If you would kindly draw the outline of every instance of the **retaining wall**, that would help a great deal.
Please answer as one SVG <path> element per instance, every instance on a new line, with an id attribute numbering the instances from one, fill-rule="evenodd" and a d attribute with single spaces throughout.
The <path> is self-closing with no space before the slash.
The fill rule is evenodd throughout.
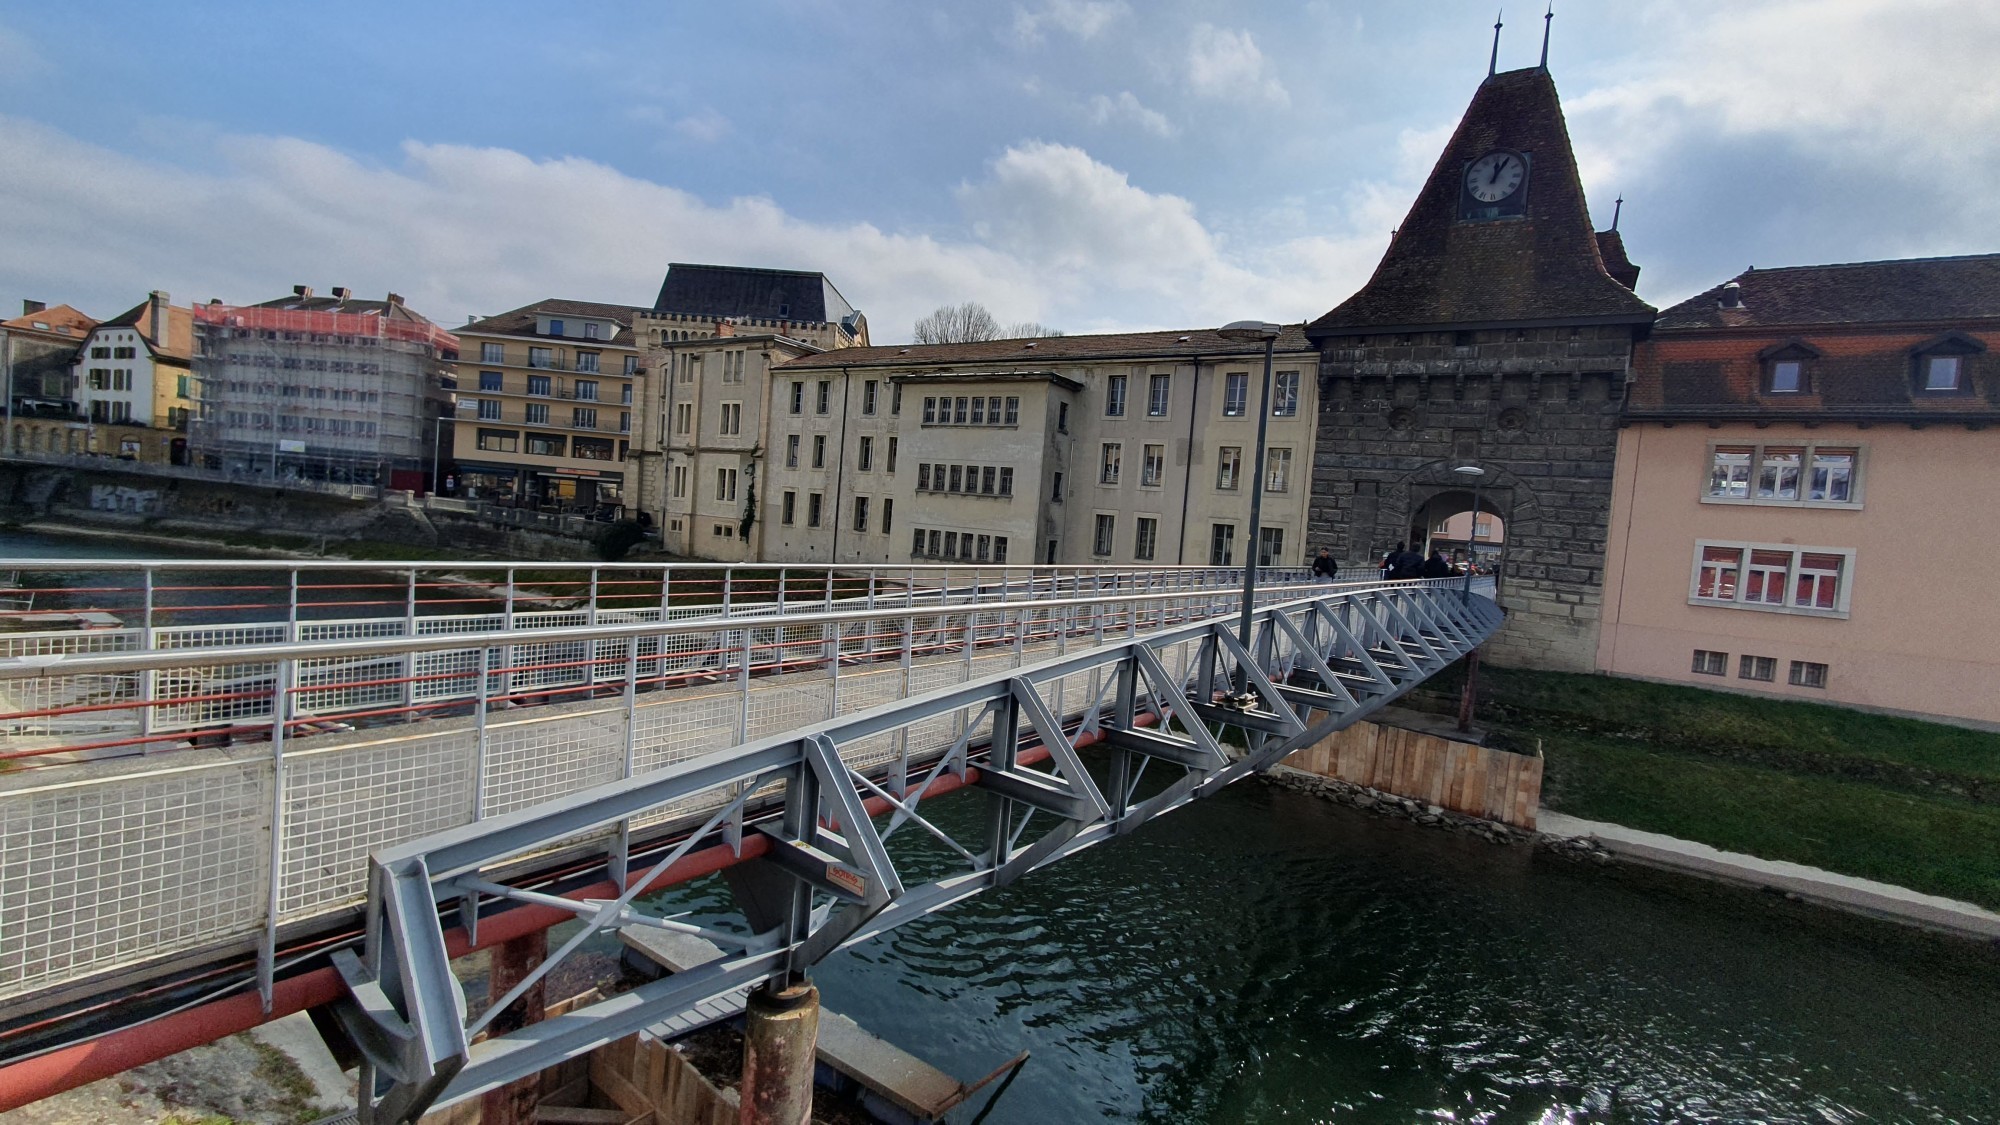
<path id="1" fill-rule="evenodd" d="M 1543 776 L 1543 760 L 1410 730 L 1359 721 L 1315 745 L 1289 755 L 1284 764 L 1298 770 L 1438 806 L 1450 811 L 1534 830 Z"/>

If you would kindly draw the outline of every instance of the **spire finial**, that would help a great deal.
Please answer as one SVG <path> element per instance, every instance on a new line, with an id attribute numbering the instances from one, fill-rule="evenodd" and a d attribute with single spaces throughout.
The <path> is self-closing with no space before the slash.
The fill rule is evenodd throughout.
<path id="1" fill-rule="evenodd" d="M 1552 0 L 1549 0 L 1548 9 L 1545 13 L 1544 37 L 1542 47 L 1540 65 L 1540 69 L 1546 72 L 1548 65 L 1549 38 L 1553 15 Z"/>
<path id="2" fill-rule="evenodd" d="M 1620 217 L 1622 210 L 1622 193 L 1614 200 L 1614 217 L 1610 228 L 1612 232 L 1618 231 Z"/>
<path id="3" fill-rule="evenodd" d="M 1495 34 L 1489 61 L 1489 79 L 1497 73 L 1497 51 L 1502 25 L 1503 10 L 1496 12 L 1496 22 L 1493 26 Z"/>

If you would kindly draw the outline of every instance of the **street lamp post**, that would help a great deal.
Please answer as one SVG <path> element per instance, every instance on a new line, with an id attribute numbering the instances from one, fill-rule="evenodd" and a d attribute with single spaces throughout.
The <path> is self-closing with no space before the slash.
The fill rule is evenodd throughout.
<path id="1" fill-rule="evenodd" d="M 1264 361 L 1253 462 L 1253 486 L 1251 490 L 1243 598 L 1239 618 L 1239 642 L 1247 654 L 1250 648 L 1260 533 L 1261 501 L 1263 492 L 1269 408 L 1275 341 L 1283 331 L 1281 325 L 1251 320 L 1231 322 L 1218 331 L 1218 335 L 1229 340 L 1262 341 L 1264 345 Z M 1240 696 L 1248 692 L 1248 668 L 1242 670 L 1237 687 Z"/>
<path id="2" fill-rule="evenodd" d="M 1467 553 L 1467 566 L 1462 593 L 1462 602 L 1469 603 L 1476 550 L 1477 524 L 1479 513 L 1480 488 L 1483 483 L 1484 469 L 1474 465 L 1463 465 L 1453 468 L 1453 472 L 1473 480 L 1473 502 L 1468 532 Z"/>

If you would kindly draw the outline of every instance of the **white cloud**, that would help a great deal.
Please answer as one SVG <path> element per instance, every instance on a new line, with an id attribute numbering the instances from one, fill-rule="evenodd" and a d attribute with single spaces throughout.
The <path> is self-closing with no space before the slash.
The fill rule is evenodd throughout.
<path id="1" fill-rule="evenodd" d="M 685 136 L 701 142 L 715 142 L 731 132 L 732 126 L 728 118 L 712 108 L 704 107 L 701 111 L 678 119 L 674 124 L 675 130 Z"/>
<path id="2" fill-rule="evenodd" d="M 1131 12 L 1126 0 L 1047 0 L 1040 7 L 1032 11 L 1022 7 L 1015 7 L 1012 29 L 1016 38 L 1027 43 L 1040 42 L 1044 37 L 1044 28 L 1053 28 L 1081 39 L 1092 39 L 1115 20 Z"/>
<path id="3" fill-rule="evenodd" d="M 1101 94 L 1093 97 L 1089 104 L 1089 117 L 1094 124 L 1129 123 L 1160 138 L 1172 138 L 1179 131 L 1166 116 L 1146 106 L 1131 91 L 1122 91 L 1114 98 Z"/>
<path id="4" fill-rule="evenodd" d="M 1220 28 L 1201 22 L 1192 31 L 1188 56 L 1188 80 L 1198 93 L 1219 99 L 1249 103 L 1266 102 L 1281 106 L 1289 105 L 1289 95 L 1277 78 L 1267 74 L 1266 61 L 1250 32 Z"/>
<path id="5" fill-rule="evenodd" d="M 47 60 L 42 57 L 28 38 L 0 25 L 0 86 L 19 85 L 48 72 L 51 68 Z"/>

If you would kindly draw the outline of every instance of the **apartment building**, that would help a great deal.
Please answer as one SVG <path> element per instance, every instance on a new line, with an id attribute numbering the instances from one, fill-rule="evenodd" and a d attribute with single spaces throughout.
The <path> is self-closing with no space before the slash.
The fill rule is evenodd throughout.
<path id="1" fill-rule="evenodd" d="M 628 460 L 645 382 L 632 322 L 644 310 L 630 306 L 548 298 L 494 317 L 473 321 L 458 331 L 462 349 L 452 450 L 459 494 L 469 499 L 606 516 L 621 514 L 629 501 Z"/>
<path id="2" fill-rule="evenodd" d="M 185 464 L 188 460 L 186 433 L 197 401 L 191 367 L 192 321 L 190 309 L 173 307 L 166 291 L 153 291 L 146 301 L 94 327 L 76 353 L 70 378 L 77 413 L 88 422 L 85 452 L 162 464 Z"/>
<path id="3" fill-rule="evenodd" d="M 421 489 L 430 475 L 450 405 L 448 385 L 459 339 L 408 307 L 397 293 L 380 300 L 357 299 L 349 288 L 335 288 L 324 298 L 301 284 L 290 296 L 250 306 L 229 306 L 217 301 L 194 307 L 195 371 L 201 409 L 191 428 L 190 443 L 197 464 L 237 477 Z"/>
<path id="4" fill-rule="evenodd" d="M 9 427 L 6 449 L 15 454 L 69 451 L 73 434 L 77 452 L 82 453 L 87 432 L 74 395 L 74 359 L 98 322 L 68 305 L 47 306 L 43 301 L 24 300 L 22 316 L 0 322 L 0 372 L 5 374 Z"/>
<path id="5" fill-rule="evenodd" d="M 1986 561 L 2000 554 L 2000 531 L 1988 517 L 2000 480 L 1994 436 L 2000 423 L 2000 373 L 1991 354 L 2000 341 L 2000 254 L 1754 270 L 1664 311 L 1652 336 L 1634 352 L 1634 381 L 1618 439 L 1598 669 L 1616 674 L 1943 718 L 2000 728 L 2000 664 L 1991 642 L 2000 629 L 2000 603 L 1987 593 Z"/>

